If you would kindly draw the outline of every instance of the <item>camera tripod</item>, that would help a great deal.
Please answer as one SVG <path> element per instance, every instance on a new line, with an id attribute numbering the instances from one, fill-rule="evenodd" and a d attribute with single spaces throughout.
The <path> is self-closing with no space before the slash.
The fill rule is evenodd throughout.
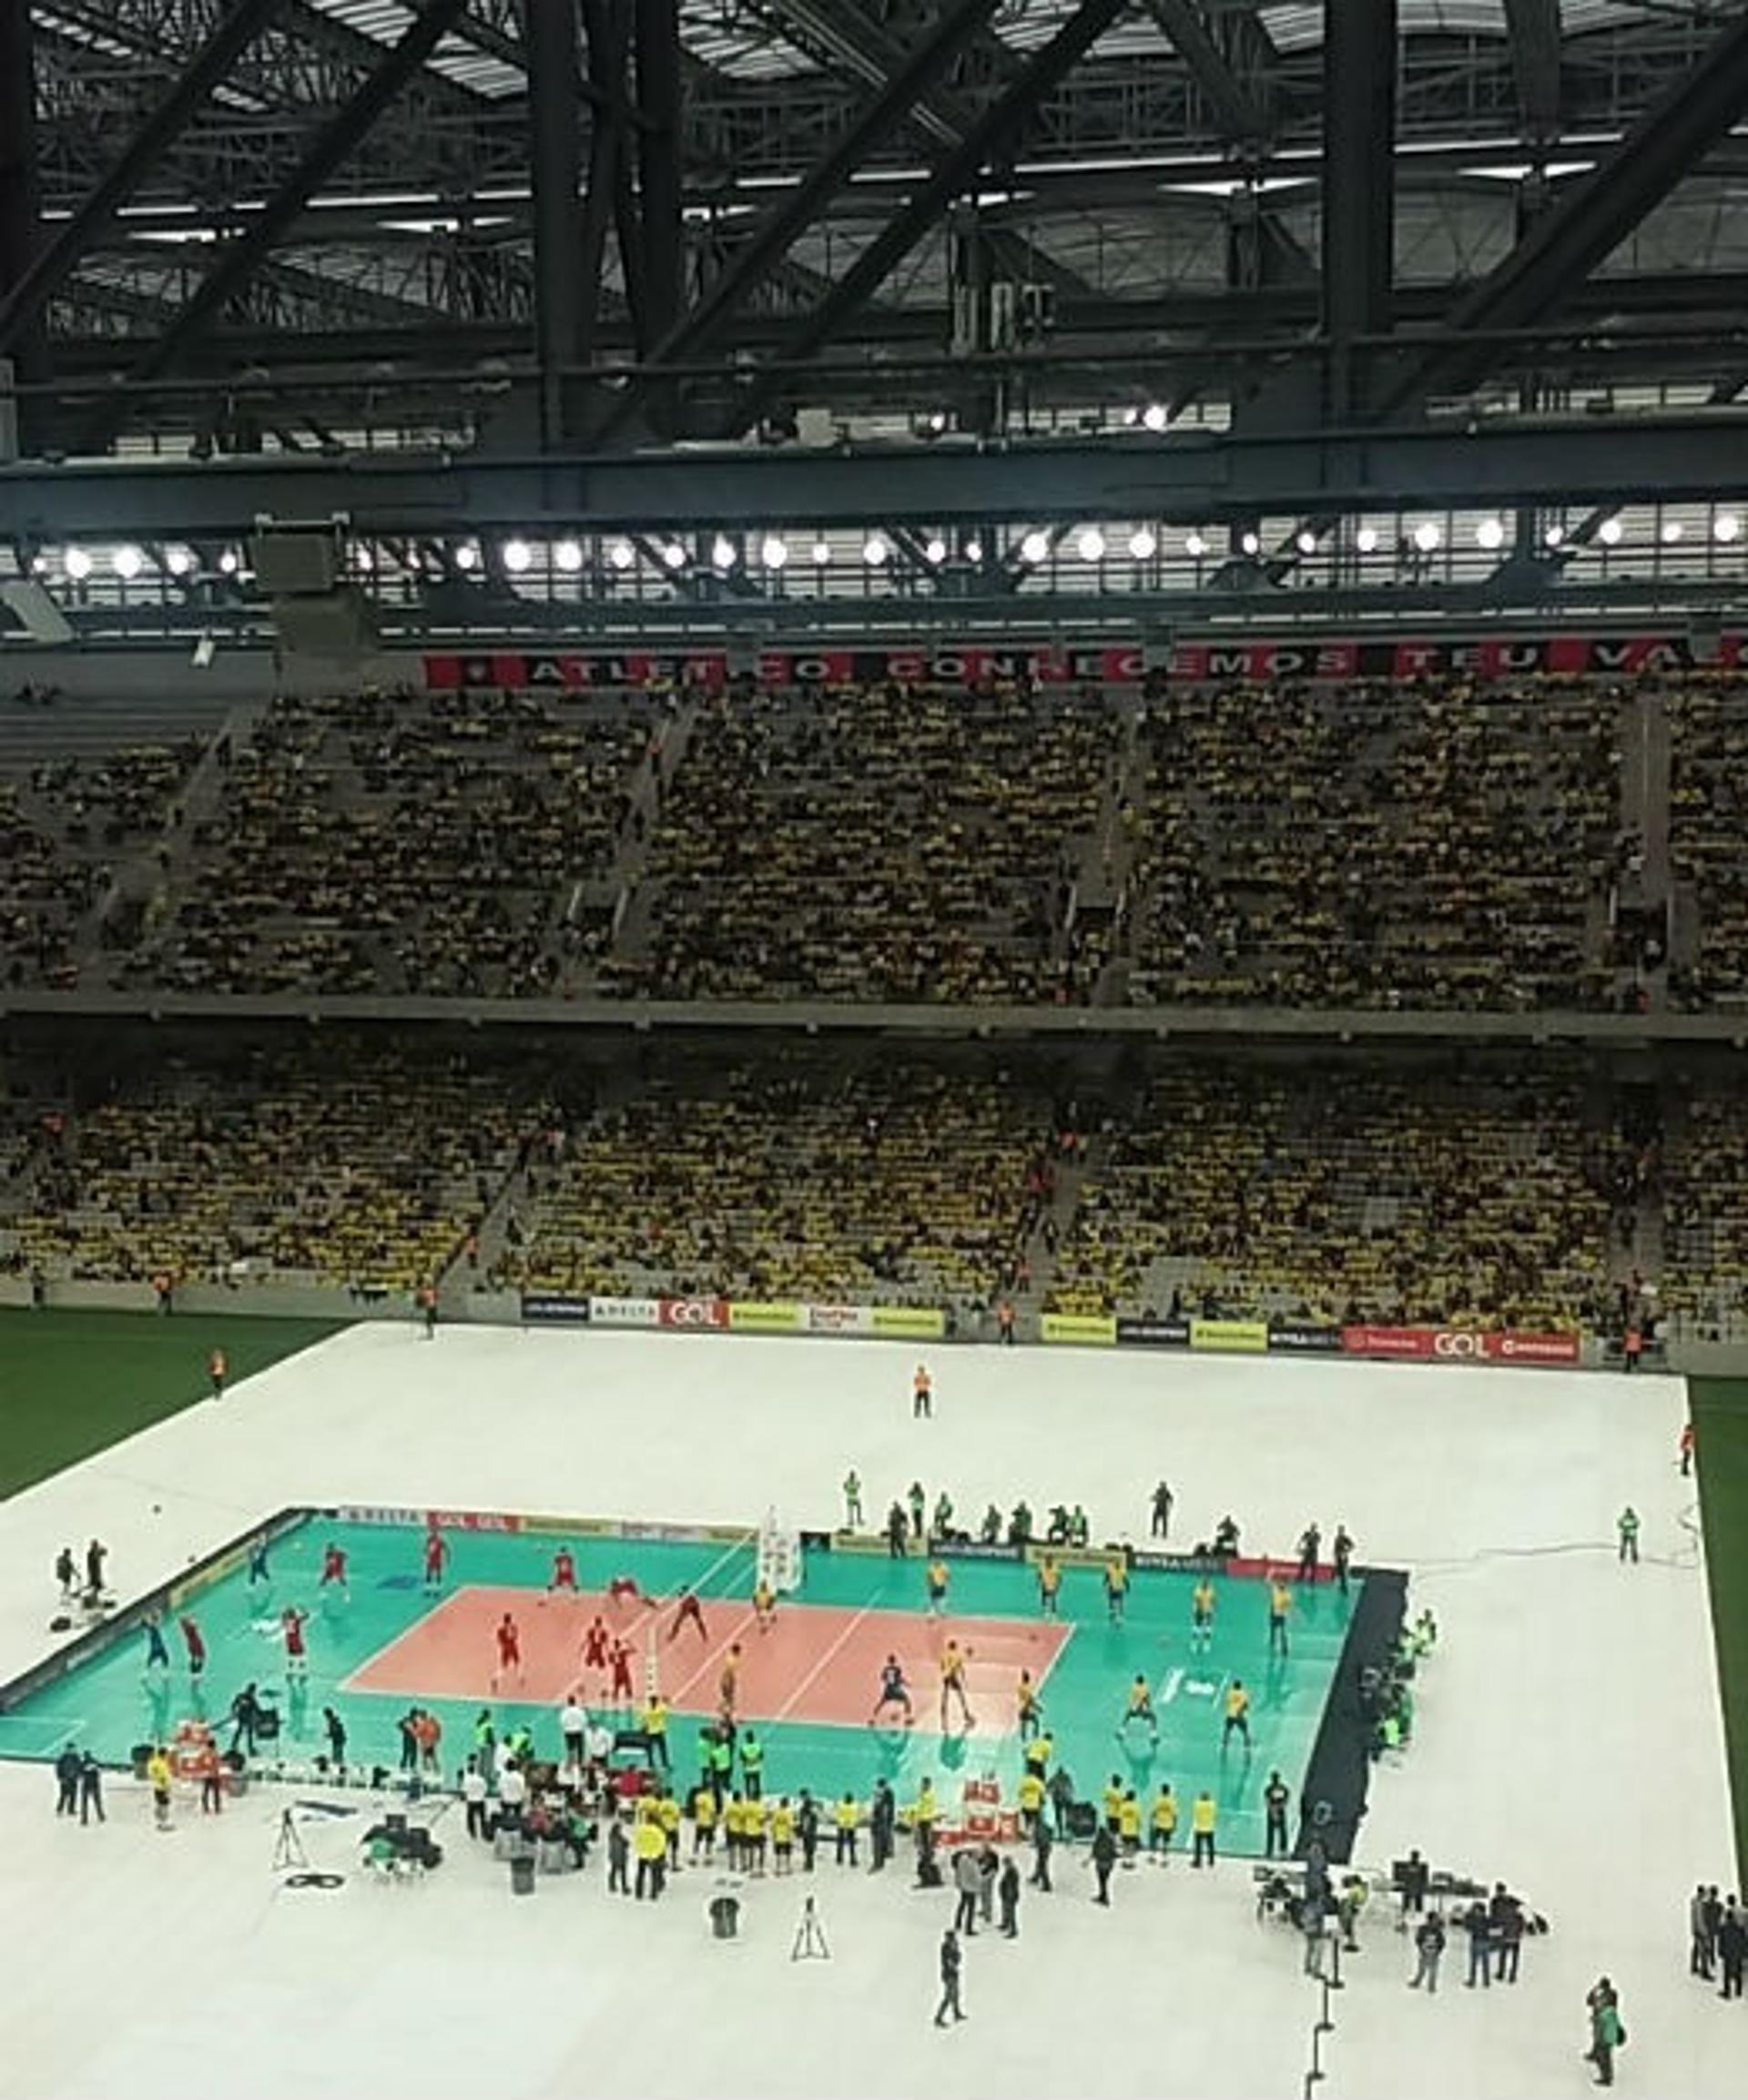
<path id="1" fill-rule="evenodd" d="M 805 1899 L 802 1914 L 798 1926 L 791 1956 L 792 1962 L 813 1959 L 830 1960 L 830 1952 L 822 1923 L 818 1917 L 814 1897 L 809 1895 Z"/>

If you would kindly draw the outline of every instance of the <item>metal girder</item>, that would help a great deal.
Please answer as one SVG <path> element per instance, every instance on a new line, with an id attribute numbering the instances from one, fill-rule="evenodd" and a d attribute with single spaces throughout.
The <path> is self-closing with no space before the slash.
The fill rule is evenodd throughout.
<path id="1" fill-rule="evenodd" d="M 1326 0 L 1324 47 L 1326 125 L 1322 228 L 1325 330 L 1339 353 L 1325 411 L 1333 421 L 1344 420 L 1362 405 L 1365 373 L 1349 360 L 1354 339 L 1384 333 L 1389 327 L 1394 255 L 1394 125 L 1397 21 L 1397 0 Z"/>
<path id="2" fill-rule="evenodd" d="M 1001 158 L 1038 105 L 1073 67 L 1123 11 L 1127 0 L 1083 0 L 1051 39 L 1032 56 L 1010 86 L 980 114 L 970 133 L 938 162 L 930 175 L 858 258 L 824 302 L 797 327 L 784 354 L 792 361 L 810 357 L 858 312 L 920 237 L 985 168 Z M 757 382 L 738 413 L 737 428 L 747 429 L 774 389 L 769 376 Z"/>
<path id="3" fill-rule="evenodd" d="M 1594 173 L 1579 180 L 1533 223 L 1509 254 L 1453 309 L 1448 321 L 1453 330 L 1488 330 L 1524 327 L 1552 311 L 1602 262 L 1748 111 L 1748 12 L 1740 13 L 1723 28 L 1694 68 L 1647 110 Z M 1380 400 L 1380 413 L 1396 413 L 1439 394 L 1460 394 L 1484 380 L 1497 360 L 1486 344 L 1470 350 L 1459 345 L 1419 360 L 1389 383 Z"/>
<path id="4" fill-rule="evenodd" d="M 1207 101 L 1225 137 L 1239 147 L 1265 139 L 1268 127 L 1267 112 L 1255 101 L 1217 46 L 1195 0 L 1147 0 L 1148 9 L 1170 40 Z"/>
<path id="5" fill-rule="evenodd" d="M 684 298 L 684 70 L 678 0 L 638 0 L 635 36 L 638 117 L 637 177 L 648 327 L 655 340 L 664 340 L 678 323 Z"/>
<path id="6" fill-rule="evenodd" d="M 531 181 L 533 186 L 536 352 L 541 376 L 543 442 L 558 445 L 567 435 L 563 374 L 581 355 L 581 223 L 578 198 L 581 134 L 577 19 L 574 0 L 532 0 L 527 17 Z"/>
<path id="7" fill-rule="evenodd" d="M 281 0 L 238 0 L 208 44 L 191 59 L 164 99 L 102 181 L 0 305 L 0 351 L 28 323 L 172 144 L 188 120 L 227 75 L 244 47 L 270 22 Z M 5 6 L 24 5 L 26 0 L 0 0 Z"/>
<path id="8" fill-rule="evenodd" d="M 36 266 L 40 242 L 39 206 L 35 117 L 35 54 L 29 0 L 0 0 L 0 354 L 24 330 L 5 330 L 5 317 L 15 308 L 22 308 L 21 295 Z M 43 332 L 39 327 L 29 333 L 15 361 L 24 377 L 39 378 L 46 363 Z M 40 309 L 35 306 L 22 315 L 25 322 L 36 319 Z"/>
<path id="9" fill-rule="evenodd" d="M 1560 117 L 1561 33 L 1559 0 L 1506 0 L 1506 17 L 1512 47 L 1512 59 L 1526 133 L 1532 140 L 1542 141 L 1557 135 Z"/>
<path id="10" fill-rule="evenodd" d="M 1668 502 L 1721 501 L 1739 495 L 1748 464 L 1748 412 L 1715 410 L 1644 418 L 1583 418 L 1560 425 L 1503 426 L 1482 436 L 1441 425 L 1254 437 L 1233 433 L 979 448 L 949 441 L 828 451 L 728 446 L 577 458 L 493 459 L 379 452 L 332 460 L 162 461 L 0 467 L 0 538 L 232 537 L 259 513 L 300 518 L 348 512 L 360 533 L 412 537 L 584 530 L 691 532 L 727 522 L 744 532 L 798 525 L 980 525 L 991 521 L 1163 519 L 1216 525 L 1262 515 L 1636 501 L 1652 488 Z"/>
<path id="11" fill-rule="evenodd" d="M 174 324 L 139 360 L 131 376 L 146 380 L 174 369 L 188 345 L 198 339 L 296 222 L 311 198 L 373 125 L 406 81 L 423 66 L 466 5 L 466 0 L 426 0 L 394 46 L 313 141 L 244 234 L 223 249 Z M 114 426 L 113 411 L 107 411 L 103 427 L 105 437 Z"/>
<path id="12" fill-rule="evenodd" d="M 932 33 L 910 53 L 905 64 L 869 102 L 860 116 L 797 189 L 771 208 L 727 269 L 712 282 L 686 318 L 650 352 L 649 366 L 658 369 L 690 357 L 710 342 L 726 320 L 860 165 L 899 126 L 917 96 L 992 15 L 998 0 L 960 0 Z M 620 431 L 636 411 L 643 389 L 629 389 L 611 412 L 600 434 L 605 439 Z"/>

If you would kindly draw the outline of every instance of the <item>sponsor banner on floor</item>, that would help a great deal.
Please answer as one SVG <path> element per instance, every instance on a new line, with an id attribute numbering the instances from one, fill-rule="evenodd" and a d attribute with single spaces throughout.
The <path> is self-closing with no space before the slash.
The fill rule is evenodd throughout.
<path id="1" fill-rule="evenodd" d="M 1045 1343 L 1089 1345 L 1114 1345 L 1118 1338 L 1118 1323 L 1113 1316 L 1045 1313 L 1040 1318 L 1041 1339 Z"/>
<path id="2" fill-rule="evenodd" d="M 1269 1345 L 1269 1330 L 1266 1322 L 1195 1318 L 1190 1321 L 1189 1343 L 1191 1349 L 1201 1352 L 1264 1353 Z"/>
<path id="3" fill-rule="evenodd" d="M 520 1302 L 520 1317 L 525 1323 L 574 1323 L 586 1324 L 590 1321 L 592 1301 L 586 1296 L 548 1293 L 523 1293 Z"/>
<path id="4" fill-rule="evenodd" d="M 947 1319 L 943 1310 L 935 1308 L 891 1306 L 870 1307 L 871 1323 L 869 1332 L 874 1335 L 887 1338 L 929 1340 L 944 1338 Z"/>
<path id="5" fill-rule="evenodd" d="M 716 1297 L 664 1298 L 657 1301 L 657 1324 L 664 1328 L 686 1329 L 701 1331 L 724 1330 L 731 1325 L 727 1301 Z"/>
<path id="6" fill-rule="evenodd" d="M 789 1334 L 806 1331 L 805 1306 L 797 1303 L 736 1301 L 727 1304 L 727 1324 L 734 1332 L 766 1334 Z"/>
<path id="7" fill-rule="evenodd" d="M 1335 1326 L 1274 1321 L 1268 1325 L 1268 1348 L 1284 1353 L 1339 1353 L 1343 1348 L 1342 1331 Z"/>
<path id="8" fill-rule="evenodd" d="M 591 1296 L 588 1302 L 590 1322 L 593 1325 L 615 1328 L 649 1329 L 661 1325 L 660 1301 L 654 1298 Z"/>
<path id="9" fill-rule="evenodd" d="M 1184 1318 L 1120 1317 L 1116 1323 L 1116 1340 L 1119 1344 L 1187 1346 L 1190 1341 L 1190 1322 Z"/>
<path id="10" fill-rule="evenodd" d="M 867 1306 L 810 1304 L 804 1307 L 806 1330 L 812 1334 L 868 1335 L 874 1333 L 874 1309 Z"/>

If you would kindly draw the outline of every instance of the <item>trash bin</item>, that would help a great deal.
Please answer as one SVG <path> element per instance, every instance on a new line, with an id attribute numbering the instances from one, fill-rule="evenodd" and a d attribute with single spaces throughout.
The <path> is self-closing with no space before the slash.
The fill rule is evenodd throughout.
<path id="1" fill-rule="evenodd" d="M 535 1860 L 533 1852 L 518 1852 L 510 1862 L 512 1892 L 518 1895 L 534 1894 L 536 1886 Z"/>

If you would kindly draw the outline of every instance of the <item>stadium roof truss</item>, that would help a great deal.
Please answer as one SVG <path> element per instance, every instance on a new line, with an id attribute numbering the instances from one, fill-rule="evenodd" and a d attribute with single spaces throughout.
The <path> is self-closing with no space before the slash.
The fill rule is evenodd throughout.
<path id="1" fill-rule="evenodd" d="M 44 545 L 95 530 L 239 535 L 255 515 L 345 509 L 361 529 L 439 539 L 462 524 L 541 532 L 881 525 L 918 571 L 932 527 L 1100 518 L 1290 522 L 1241 578 L 1265 600 L 1358 511 L 1485 503 L 1508 518 L 1500 576 L 1558 587 L 1606 503 L 1733 501 L 1748 491 L 1748 10 L 1714 0 L 0 0 L 0 347 L 17 385 L 1 411 L 0 525 L 22 572 Z M 1580 513 L 1553 548 L 1542 530 L 1550 506 Z M 110 462 L 54 475 L 29 462 L 70 456 Z"/>

